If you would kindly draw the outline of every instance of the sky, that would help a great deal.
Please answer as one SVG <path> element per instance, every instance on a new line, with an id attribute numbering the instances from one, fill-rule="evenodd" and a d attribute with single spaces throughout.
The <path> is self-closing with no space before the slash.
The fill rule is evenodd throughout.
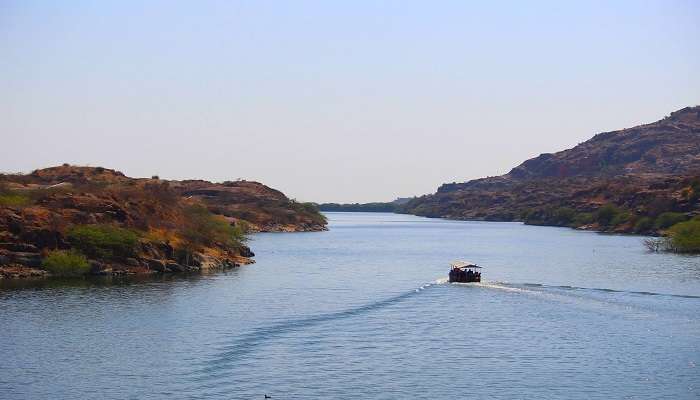
<path id="1" fill-rule="evenodd" d="M 0 172 L 22 172 L 63 163 L 113 168 L 135 177 L 158 176 L 169 179 L 201 178 L 214 181 L 244 179 L 260 181 L 304 202 L 370 202 L 431 193 L 442 183 L 503 174 L 527 158 L 569 148 L 599 133 L 655 121 L 678 109 L 700 103 L 700 1 L 490 1 L 478 2 L 462 1 L 64 1 L 0 0 Z"/>

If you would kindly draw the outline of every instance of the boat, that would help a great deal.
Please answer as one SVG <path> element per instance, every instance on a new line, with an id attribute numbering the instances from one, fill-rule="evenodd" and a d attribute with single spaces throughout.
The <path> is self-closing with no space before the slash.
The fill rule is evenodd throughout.
<path id="1" fill-rule="evenodd" d="M 455 261 L 450 264 L 451 268 L 449 274 L 449 283 L 456 282 L 461 283 L 480 282 L 481 280 L 481 271 L 482 267 L 470 262 L 462 261 Z"/>

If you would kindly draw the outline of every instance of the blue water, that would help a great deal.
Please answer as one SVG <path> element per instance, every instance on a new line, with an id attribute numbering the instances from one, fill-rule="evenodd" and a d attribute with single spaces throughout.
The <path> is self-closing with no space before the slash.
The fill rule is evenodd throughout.
<path id="1" fill-rule="evenodd" d="M 224 273 L 111 284 L 92 282 L 68 285 L 55 283 L 0 290 L 0 399 L 262 399 L 265 393 L 276 399 L 455 399 L 472 398 L 519 399 L 698 399 L 700 393 L 700 257 L 646 253 L 639 237 L 611 235 L 511 223 L 457 222 L 389 214 L 329 213 L 329 232 L 256 235 L 251 243 L 258 263 Z M 444 284 L 449 260 L 466 259 L 485 265 L 482 284 Z"/>

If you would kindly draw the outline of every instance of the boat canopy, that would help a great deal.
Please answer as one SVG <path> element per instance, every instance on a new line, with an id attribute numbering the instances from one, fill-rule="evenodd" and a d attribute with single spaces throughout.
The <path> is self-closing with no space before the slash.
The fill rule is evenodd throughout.
<path id="1" fill-rule="evenodd" d="M 480 269 L 483 268 L 473 263 L 465 261 L 454 261 L 450 264 L 452 268 L 459 268 L 461 269 L 468 268 Z"/>

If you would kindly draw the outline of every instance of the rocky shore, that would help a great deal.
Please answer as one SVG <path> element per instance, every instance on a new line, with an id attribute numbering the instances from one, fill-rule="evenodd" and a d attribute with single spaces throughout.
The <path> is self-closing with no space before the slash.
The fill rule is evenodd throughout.
<path id="1" fill-rule="evenodd" d="M 535 225 L 566 226 L 581 229 L 625 233 L 660 234 L 673 222 L 687 220 L 700 213 L 700 106 L 683 108 L 656 122 L 617 131 L 601 133 L 574 148 L 551 154 L 544 154 L 524 162 L 504 175 L 473 180 L 461 183 L 447 183 L 439 187 L 436 193 L 412 199 L 397 211 L 422 216 L 464 220 L 519 221 Z"/>
<path id="2" fill-rule="evenodd" d="M 35 171 L 30 174 L 0 175 L 0 279 L 39 278 L 54 276 L 118 276 L 187 273 L 227 269 L 254 262 L 253 253 L 245 244 L 248 232 L 267 231 L 281 231 L 288 232 L 325 230 L 326 220 L 314 207 L 292 201 L 280 192 L 256 182 L 238 181 L 219 184 L 203 181 L 166 181 L 154 176 L 149 179 L 134 179 L 110 169 L 64 165 Z"/>

